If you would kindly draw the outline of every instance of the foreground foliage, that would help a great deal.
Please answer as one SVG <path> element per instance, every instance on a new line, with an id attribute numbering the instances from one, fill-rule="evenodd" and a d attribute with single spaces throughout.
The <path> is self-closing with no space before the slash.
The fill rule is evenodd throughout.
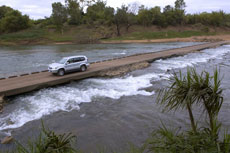
<path id="1" fill-rule="evenodd" d="M 75 138 L 71 133 L 67 134 L 63 134 L 57 135 L 55 132 L 45 129 L 43 123 L 42 126 L 42 132 L 38 138 L 35 142 L 29 142 L 27 146 L 23 146 L 23 145 L 17 142 L 16 141 L 17 147 L 17 151 L 16 149 L 15 153 L 72 153 L 77 152 L 72 146 L 71 144 Z"/>
<path id="2" fill-rule="evenodd" d="M 206 130 L 208 129 L 203 129 L 199 130 L 195 133 L 192 131 L 182 132 L 178 130 L 168 129 L 167 128 L 163 126 L 163 127 L 153 133 L 151 137 L 146 141 L 147 145 L 146 149 L 150 152 L 161 153 L 192 153 L 226 153 L 230 152 L 230 143 L 229 141 L 230 135 L 226 134 L 224 140 L 218 140 L 218 136 L 213 136 Z"/>
<path id="3" fill-rule="evenodd" d="M 223 103 L 223 98 L 222 94 L 221 81 L 219 77 L 219 73 L 216 69 L 213 76 L 212 76 L 207 72 L 204 71 L 200 74 L 197 73 L 195 69 L 187 69 L 187 76 L 182 76 L 182 72 L 179 72 L 179 76 L 176 72 L 172 78 L 171 83 L 167 88 L 160 91 L 158 97 L 158 102 L 164 106 L 164 110 L 168 111 L 173 110 L 181 109 L 185 109 L 188 111 L 191 123 L 191 130 L 184 132 L 177 130 L 169 129 L 164 125 L 158 130 L 153 132 L 151 137 L 146 141 L 146 149 L 150 152 L 155 152 L 180 153 L 184 152 L 189 153 L 207 153 L 211 152 L 214 153 L 221 152 L 225 153 L 230 152 L 230 135 L 225 132 L 224 137 L 221 141 L 219 131 L 220 133 L 221 123 L 218 122 L 217 117 Z M 208 125 L 205 127 L 199 127 L 193 115 L 192 105 L 196 105 L 202 107 L 206 113 L 206 118 Z"/>

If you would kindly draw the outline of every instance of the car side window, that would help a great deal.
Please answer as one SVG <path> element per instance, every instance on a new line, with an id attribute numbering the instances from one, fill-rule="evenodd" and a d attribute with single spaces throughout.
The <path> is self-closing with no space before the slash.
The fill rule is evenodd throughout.
<path id="1" fill-rule="evenodd" d="M 74 62 L 73 59 L 69 59 L 67 62 L 67 63 L 72 64 Z"/>
<path id="2" fill-rule="evenodd" d="M 83 57 L 81 57 L 81 61 L 84 61 L 86 59 Z"/>
<path id="3" fill-rule="evenodd" d="M 75 63 L 77 62 L 77 59 L 75 58 L 72 59 L 74 64 Z"/>
<path id="4" fill-rule="evenodd" d="M 73 58 L 68 60 L 67 62 L 70 64 L 80 62 L 85 60 L 85 57 L 80 57 L 76 58 Z"/>
<path id="5" fill-rule="evenodd" d="M 81 62 L 82 61 L 82 57 L 78 57 L 78 59 L 77 57 L 75 61 L 77 62 Z"/>

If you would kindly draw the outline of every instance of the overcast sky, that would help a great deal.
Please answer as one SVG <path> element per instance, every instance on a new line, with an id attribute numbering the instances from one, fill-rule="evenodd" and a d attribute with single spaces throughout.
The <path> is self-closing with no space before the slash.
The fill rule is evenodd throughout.
<path id="1" fill-rule="evenodd" d="M 51 14 L 52 10 L 51 4 L 54 2 L 62 2 L 64 5 L 64 0 L 0 0 L 0 6 L 2 5 L 6 5 L 19 10 L 24 14 L 26 14 L 30 16 L 30 18 L 36 19 L 40 18 L 44 18 L 46 15 L 48 18 Z M 197 13 L 206 11 L 208 12 L 222 10 L 228 13 L 230 13 L 230 0 L 185 0 L 187 6 L 186 8 L 186 12 L 189 13 Z M 136 3 L 146 5 L 144 6 L 150 7 L 159 6 L 162 8 L 167 5 L 171 5 L 174 6 L 174 4 L 175 0 L 107 0 L 107 5 L 111 6 L 115 8 L 120 6 L 123 4 L 128 4 L 136 2 Z"/>

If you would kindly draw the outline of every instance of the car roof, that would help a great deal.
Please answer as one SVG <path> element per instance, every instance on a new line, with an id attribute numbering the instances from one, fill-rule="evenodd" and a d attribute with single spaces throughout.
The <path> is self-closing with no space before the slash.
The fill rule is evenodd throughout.
<path id="1" fill-rule="evenodd" d="M 82 55 L 77 55 L 79 56 L 74 56 L 64 57 L 62 57 L 66 59 L 75 58 L 81 57 L 88 58 L 86 56 Z"/>

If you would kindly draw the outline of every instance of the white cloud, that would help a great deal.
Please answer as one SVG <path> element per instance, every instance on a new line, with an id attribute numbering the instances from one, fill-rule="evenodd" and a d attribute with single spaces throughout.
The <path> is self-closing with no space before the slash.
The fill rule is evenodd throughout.
<path id="1" fill-rule="evenodd" d="M 43 18 L 45 17 L 43 16 L 50 16 L 52 12 L 52 8 L 51 4 L 54 2 L 62 2 L 64 5 L 64 0 L 0 0 L 0 6 L 2 5 L 6 5 L 19 10 L 24 14 L 30 15 L 29 16 L 34 19 Z M 209 12 L 214 11 L 223 10 L 228 13 L 230 13 L 230 5 L 229 0 L 185 0 L 185 1 L 187 5 L 186 12 L 191 13 L 197 13 L 205 11 Z M 136 2 L 139 4 L 142 4 L 148 7 L 160 6 L 162 8 L 167 5 L 174 5 L 175 0 L 107 0 L 107 5 L 114 7 L 114 8 L 119 7 L 123 4 L 127 5 L 131 3 Z"/>
<path id="2" fill-rule="evenodd" d="M 0 0 L 0 6 L 3 5 L 9 6 L 15 9 L 16 9 L 20 10 L 23 14 L 27 14 L 28 15 L 32 18 L 34 19 L 43 18 L 46 16 L 50 16 L 52 12 L 52 3 L 55 2 L 62 2 L 64 5 L 64 0 Z"/>

